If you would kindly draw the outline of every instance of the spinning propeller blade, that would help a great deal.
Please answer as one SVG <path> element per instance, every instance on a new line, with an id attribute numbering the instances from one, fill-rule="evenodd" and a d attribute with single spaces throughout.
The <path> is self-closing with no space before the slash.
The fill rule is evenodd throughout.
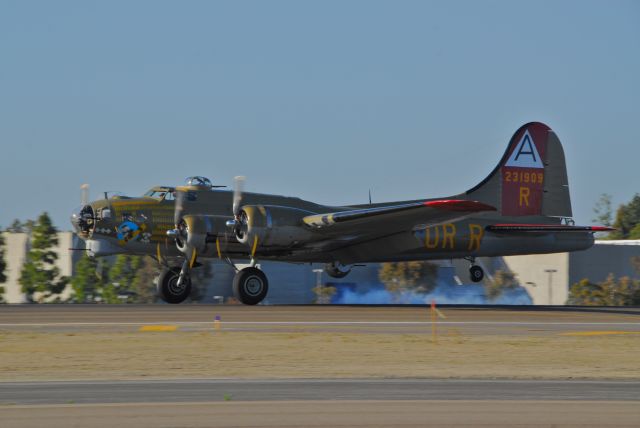
<path id="1" fill-rule="evenodd" d="M 89 202 L 89 184 L 84 184 L 80 185 L 81 193 L 81 206 L 86 206 Z"/>
<path id="2" fill-rule="evenodd" d="M 241 176 L 236 176 L 234 179 L 233 207 L 232 209 L 234 217 L 237 219 L 240 211 L 242 199 L 242 195 L 246 178 L 247 177 Z"/>
<path id="3" fill-rule="evenodd" d="M 174 225 L 177 227 L 180 222 L 182 215 L 184 200 L 184 192 L 182 191 L 176 190 L 175 200 L 174 207 L 175 205 L 174 214 Z"/>

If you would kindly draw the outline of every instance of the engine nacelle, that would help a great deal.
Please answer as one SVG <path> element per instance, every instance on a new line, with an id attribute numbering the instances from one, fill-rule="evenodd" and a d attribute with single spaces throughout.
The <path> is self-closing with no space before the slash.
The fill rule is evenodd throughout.
<path id="1" fill-rule="evenodd" d="M 189 248 L 193 248 L 199 253 L 204 253 L 207 241 L 207 236 L 215 234 L 214 219 L 210 216 L 204 216 L 200 215 L 196 216 L 187 215 L 183 217 L 181 224 L 181 228 L 179 236 L 176 239 L 176 245 L 179 251 L 184 252 L 188 251 Z"/>
<path id="2" fill-rule="evenodd" d="M 249 205 L 243 207 L 240 213 L 240 226 L 236 231 L 236 239 L 241 243 L 251 246 L 255 245 L 256 239 L 260 247 L 290 247 L 295 245 L 299 242 L 309 240 L 312 236 L 312 232 L 308 230 L 302 222 L 303 217 L 314 214 L 307 211 L 289 207 L 277 206 Z"/>

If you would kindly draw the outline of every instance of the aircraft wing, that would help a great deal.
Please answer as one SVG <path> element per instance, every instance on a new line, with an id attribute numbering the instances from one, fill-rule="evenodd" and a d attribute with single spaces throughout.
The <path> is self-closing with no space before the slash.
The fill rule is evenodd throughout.
<path id="1" fill-rule="evenodd" d="M 347 233 L 360 235 L 369 232 L 380 232 L 387 234 L 413 229 L 416 225 L 423 225 L 428 226 L 448 222 L 456 221 L 477 213 L 496 210 L 495 207 L 477 201 L 448 199 L 446 200 L 414 201 L 402 204 L 350 210 L 331 213 L 311 215 L 303 218 L 303 222 L 308 226 L 320 232 L 335 233 Z"/>

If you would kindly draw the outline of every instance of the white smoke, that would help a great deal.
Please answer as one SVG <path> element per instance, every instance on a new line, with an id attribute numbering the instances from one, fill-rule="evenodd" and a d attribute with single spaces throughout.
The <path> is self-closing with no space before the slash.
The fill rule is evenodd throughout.
<path id="1" fill-rule="evenodd" d="M 524 288 L 520 287 L 513 289 L 508 289 L 495 299 L 491 300 L 486 297 L 483 287 L 478 285 L 462 285 L 458 286 L 440 285 L 428 293 L 419 293 L 407 291 L 396 294 L 378 286 L 366 289 L 359 287 L 359 291 L 346 288 L 340 290 L 332 300 L 333 304 L 430 304 L 433 300 L 438 304 L 469 304 L 530 305 L 534 302 Z"/>

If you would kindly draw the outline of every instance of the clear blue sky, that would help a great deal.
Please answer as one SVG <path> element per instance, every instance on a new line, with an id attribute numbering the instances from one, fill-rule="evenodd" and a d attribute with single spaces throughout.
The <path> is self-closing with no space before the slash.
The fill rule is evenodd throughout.
<path id="1" fill-rule="evenodd" d="M 160 1 L 0 1 L 0 182 L 2 186 L 0 226 L 7 226 L 13 218 L 28 219 L 47 209 L 60 229 L 69 229 L 68 214 L 79 204 L 81 183 L 90 182 L 93 199 L 103 190 L 116 190 L 135 195 L 156 184 L 179 184 L 188 175 L 207 175 L 219 184 L 230 184 L 234 175 L 247 175 L 247 190 L 292 195 L 328 204 L 365 203 L 369 187 L 376 201 L 445 196 L 461 192 L 477 183 L 495 166 L 513 132 L 526 121 L 545 121 L 558 133 L 566 151 L 575 218 L 581 223 L 590 223 L 594 203 L 602 192 L 612 193 L 615 204 L 628 201 L 640 188 L 640 1 L 437 1 L 287 1 L 172 2 Z"/>

